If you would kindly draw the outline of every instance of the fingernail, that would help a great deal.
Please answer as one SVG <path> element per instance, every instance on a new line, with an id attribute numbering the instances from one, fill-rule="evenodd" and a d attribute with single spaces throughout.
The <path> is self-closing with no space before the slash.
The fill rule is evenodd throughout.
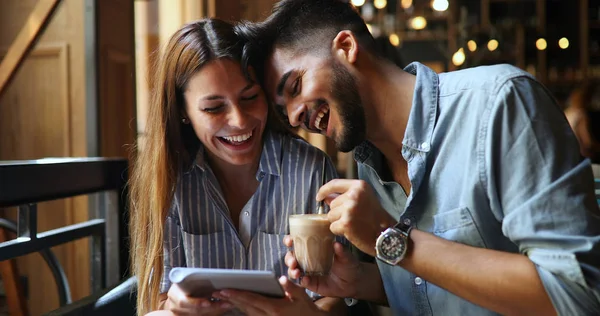
<path id="1" fill-rule="evenodd" d="M 229 291 L 225 290 L 224 290 L 219 293 L 225 297 L 230 297 L 231 295 L 231 293 Z"/>

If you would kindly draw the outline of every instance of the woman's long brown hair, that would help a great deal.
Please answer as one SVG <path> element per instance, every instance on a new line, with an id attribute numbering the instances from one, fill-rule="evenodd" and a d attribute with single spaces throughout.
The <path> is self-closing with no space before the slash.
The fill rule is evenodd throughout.
<path id="1" fill-rule="evenodd" d="M 130 221 L 132 270 L 138 279 L 137 308 L 138 316 L 157 309 L 161 280 L 163 276 L 163 232 L 166 218 L 171 205 L 176 186 L 177 179 L 181 171 L 191 166 L 200 143 L 189 124 L 182 124 L 184 109 L 183 93 L 189 79 L 207 63 L 218 58 L 229 58 L 235 61 L 240 61 L 241 47 L 231 24 L 217 19 L 206 19 L 185 25 L 172 36 L 156 64 L 153 79 L 153 90 L 150 102 L 144 143 L 139 145 L 130 181 L 131 211 Z"/>

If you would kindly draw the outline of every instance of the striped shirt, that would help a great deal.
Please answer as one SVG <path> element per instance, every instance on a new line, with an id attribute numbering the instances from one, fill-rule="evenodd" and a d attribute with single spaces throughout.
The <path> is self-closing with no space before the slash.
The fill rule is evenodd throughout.
<path id="1" fill-rule="evenodd" d="M 164 235 L 164 272 L 161 284 L 161 293 L 167 292 L 171 284 L 167 276 L 173 267 L 190 267 L 236 269 L 271 270 L 278 276 L 287 274 L 287 266 L 282 262 L 287 250 L 282 241 L 285 234 L 289 234 L 288 217 L 292 214 L 317 212 L 315 197 L 321 184 L 323 159 L 326 160 L 326 182 L 336 177 L 334 165 L 324 153 L 301 139 L 268 131 L 264 138 L 263 148 L 256 177 L 260 184 L 256 191 L 241 211 L 239 219 L 239 231 L 236 230 L 217 180 L 209 165 L 205 163 L 203 150 L 198 153 L 195 165 L 188 171 L 180 175 L 172 205 L 166 220 Z"/>

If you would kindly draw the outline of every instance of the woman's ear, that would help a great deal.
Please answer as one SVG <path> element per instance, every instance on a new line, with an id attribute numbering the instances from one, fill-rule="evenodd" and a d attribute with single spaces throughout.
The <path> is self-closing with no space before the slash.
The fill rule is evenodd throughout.
<path id="1" fill-rule="evenodd" d="M 334 55 L 345 60 L 350 64 L 354 64 L 356 61 L 358 53 L 358 43 L 354 33 L 348 30 L 344 30 L 339 32 L 333 40 L 332 45 L 332 51 Z"/>

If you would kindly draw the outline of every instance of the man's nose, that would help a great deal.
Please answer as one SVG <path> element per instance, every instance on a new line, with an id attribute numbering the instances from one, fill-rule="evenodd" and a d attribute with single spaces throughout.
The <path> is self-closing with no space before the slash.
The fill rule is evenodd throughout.
<path id="1" fill-rule="evenodd" d="M 289 121 L 291 126 L 296 127 L 297 127 L 303 124 L 307 118 L 308 112 L 308 110 L 305 104 L 301 104 L 299 105 L 294 107 L 291 112 L 288 118 Z"/>

